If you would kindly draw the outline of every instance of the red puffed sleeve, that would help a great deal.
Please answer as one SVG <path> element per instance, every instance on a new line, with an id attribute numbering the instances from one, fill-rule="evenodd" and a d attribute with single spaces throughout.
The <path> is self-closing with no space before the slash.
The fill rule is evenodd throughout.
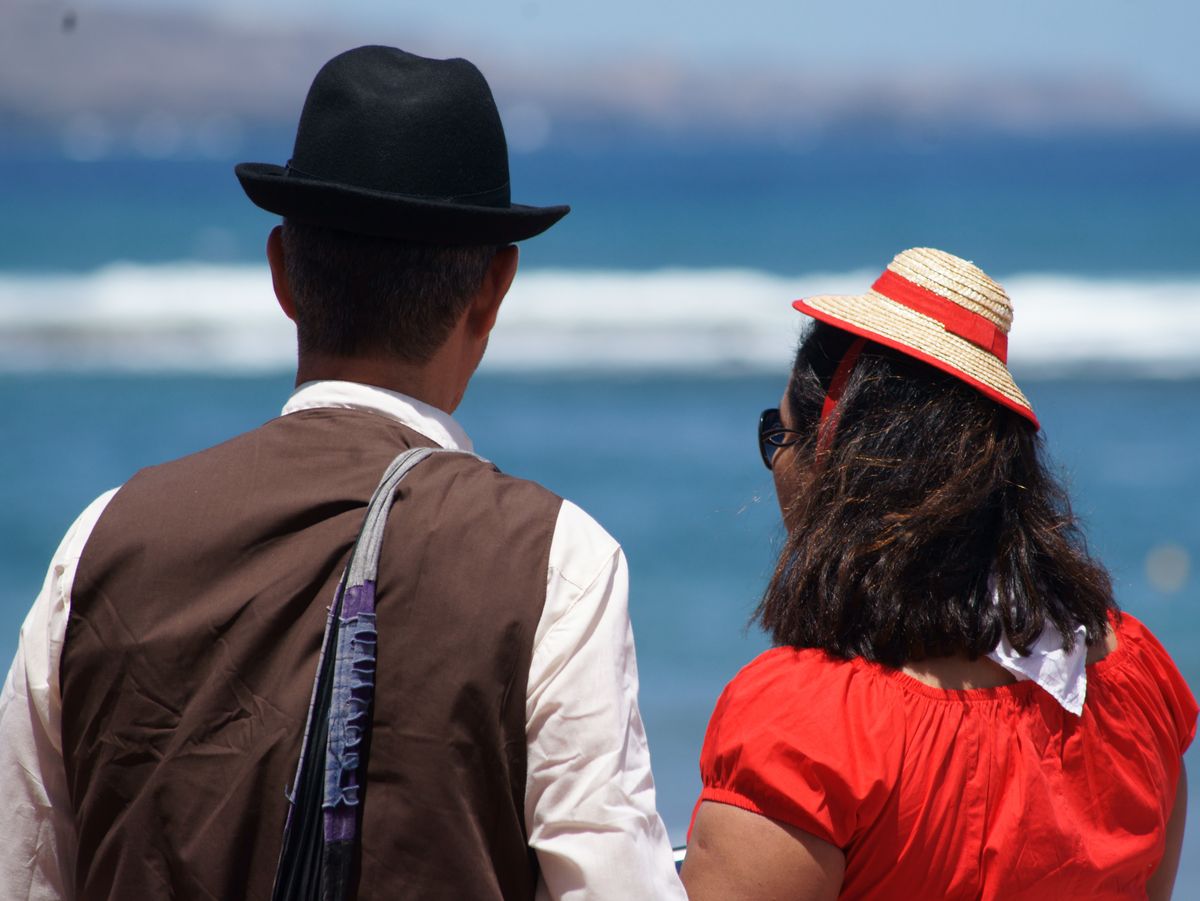
<path id="1" fill-rule="evenodd" d="M 886 689 L 872 666 L 831 659 L 821 651 L 778 648 L 765 652 L 747 666 L 727 685 L 711 717 L 701 755 L 702 791 L 699 802 L 710 801 L 733 805 L 797 827 L 844 850 L 876 818 L 891 792 L 899 771 L 904 731 L 894 693 Z"/>
<path id="2" fill-rule="evenodd" d="M 1190 746 L 1196 734 L 1198 709 L 1196 700 L 1182 675 L 1166 650 L 1150 631 L 1138 620 L 1126 613 L 1122 615 L 1119 636 L 1121 640 L 1130 640 L 1141 652 L 1138 656 L 1139 663 L 1147 673 L 1160 695 L 1177 740 L 1177 746 L 1181 755 Z"/>

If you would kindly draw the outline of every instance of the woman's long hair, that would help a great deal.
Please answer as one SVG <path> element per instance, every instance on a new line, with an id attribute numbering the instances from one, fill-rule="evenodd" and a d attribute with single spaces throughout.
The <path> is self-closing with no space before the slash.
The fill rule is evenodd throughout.
<path id="1" fill-rule="evenodd" d="M 1060 630 L 1071 648 L 1075 624 L 1086 626 L 1089 643 L 1105 636 L 1109 613 L 1117 610 L 1106 568 L 1090 556 L 1065 492 L 1044 464 L 1040 438 L 1029 422 L 951 375 L 877 344 L 867 343 L 839 399 L 835 431 L 818 447 L 819 416 L 832 375 L 853 335 L 819 322 L 801 343 L 786 398 L 799 442 L 777 456 L 776 466 L 788 466 L 799 487 L 784 503 L 788 535 L 777 568 L 755 616 L 778 644 L 821 648 L 841 658 L 860 657 L 897 667 L 907 662 L 962 653 L 973 659 L 994 649 L 1004 630 L 1015 647 L 1027 653 L 1048 620 Z"/>

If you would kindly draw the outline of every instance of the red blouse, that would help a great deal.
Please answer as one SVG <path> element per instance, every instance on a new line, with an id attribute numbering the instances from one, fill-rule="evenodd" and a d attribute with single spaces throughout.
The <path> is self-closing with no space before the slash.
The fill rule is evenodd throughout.
<path id="1" fill-rule="evenodd" d="M 1160 860 L 1184 751 L 1196 733 L 1197 703 L 1166 651 L 1140 622 L 1125 613 L 1116 629 L 1118 647 L 1089 668 L 1086 703 L 1081 718 L 1069 714 L 1033 682 L 964 691 L 936 689 L 895 670 L 860 660 L 840 661 L 814 649 L 775 648 L 762 654 L 742 670 L 725 689 L 711 719 L 701 755 L 702 800 L 727 803 L 791 824 L 843 849 L 847 861 L 841 899 L 1143 898 L 1146 882 Z"/>

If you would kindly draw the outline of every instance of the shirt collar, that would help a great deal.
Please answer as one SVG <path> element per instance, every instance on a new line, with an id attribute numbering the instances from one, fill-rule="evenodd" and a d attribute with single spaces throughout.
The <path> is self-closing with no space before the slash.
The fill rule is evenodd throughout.
<path id="1" fill-rule="evenodd" d="M 449 414 L 424 402 L 400 393 L 375 386 L 349 381 L 322 380 L 306 382 L 298 386 L 282 409 L 282 416 L 308 409 L 331 408 L 363 410 L 387 416 L 418 432 L 444 448 L 468 451 L 473 451 L 473 444 L 463 429 Z"/>

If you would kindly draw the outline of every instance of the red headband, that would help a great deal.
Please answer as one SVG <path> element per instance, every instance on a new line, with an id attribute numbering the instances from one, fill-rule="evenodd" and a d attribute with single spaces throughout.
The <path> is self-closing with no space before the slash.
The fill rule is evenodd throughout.
<path id="1" fill-rule="evenodd" d="M 866 342 L 864 337 L 856 337 L 846 350 L 835 371 L 825 397 L 819 421 L 818 432 L 817 451 L 822 452 L 829 448 L 836 430 L 840 414 L 837 408 L 847 382 Z"/>
<path id="2" fill-rule="evenodd" d="M 901 276 L 889 269 L 884 272 L 871 288 L 878 293 L 917 312 L 934 319 L 942 324 L 948 332 L 963 338 L 993 354 L 1002 362 L 1007 363 L 1007 334 L 983 315 L 971 311 Z"/>

